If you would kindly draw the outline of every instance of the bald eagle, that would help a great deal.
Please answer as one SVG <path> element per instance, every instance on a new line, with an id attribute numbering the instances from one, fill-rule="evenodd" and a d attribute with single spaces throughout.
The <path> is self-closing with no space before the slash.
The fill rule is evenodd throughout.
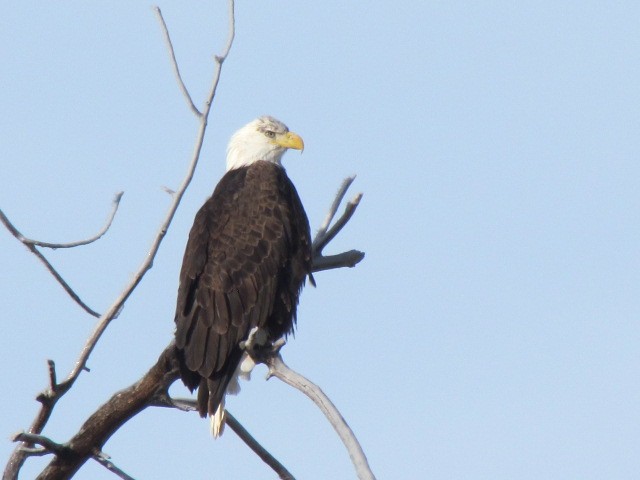
<path id="1" fill-rule="evenodd" d="M 303 138 L 289 130 L 285 124 L 269 116 L 263 116 L 249 123 L 233 135 L 227 148 L 227 170 L 210 197 L 197 213 L 189 235 L 181 269 L 175 317 L 175 342 L 182 381 L 192 391 L 198 389 L 197 402 L 200 416 L 210 415 L 213 435 L 219 437 L 224 426 L 224 398 L 227 391 L 233 390 L 241 363 L 248 357 L 240 345 L 256 326 L 272 341 L 292 332 L 295 323 L 298 298 L 306 277 L 311 278 L 312 256 L 309 223 L 297 192 L 281 164 L 282 155 L 289 149 L 304 150 Z"/>

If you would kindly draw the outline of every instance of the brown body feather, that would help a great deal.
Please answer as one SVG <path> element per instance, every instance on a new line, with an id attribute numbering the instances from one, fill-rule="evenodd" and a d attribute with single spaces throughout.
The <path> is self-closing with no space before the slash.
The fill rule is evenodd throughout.
<path id="1" fill-rule="evenodd" d="M 249 166 L 227 172 L 195 217 L 186 248 L 181 272 L 176 311 L 176 342 L 183 383 L 192 390 L 198 388 L 198 407 L 200 415 L 214 414 L 241 359 L 243 353 L 238 344 L 246 338 L 253 327 L 264 328 L 272 341 L 291 332 L 295 323 L 298 298 L 306 276 L 311 273 L 311 241 L 308 220 L 296 190 L 282 167 L 263 161 L 258 161 Z"/>

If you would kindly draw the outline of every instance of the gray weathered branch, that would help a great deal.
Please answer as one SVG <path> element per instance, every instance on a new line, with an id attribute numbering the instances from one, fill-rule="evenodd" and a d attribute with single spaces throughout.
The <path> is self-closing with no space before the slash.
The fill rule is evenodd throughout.
<path id="1" fill-rule="evenodd" d="M 265 363 L 269 369 L 267 379 L 274 376 L 305 394 L 318 406 L 335 430 L 346 447 L 360 480 L 375 480 L 365 455 L 356 437 L 336 407 L 318 386 L 303 376 L 289 368 L 284 362 L 279 352 L 286 342 L 283 337 L 272 343 L 262 343 L 261 336 L 257 335 L 259 330 L 253 329 L 243 347 L 256 363 Z"/>
<path id="2" fill-rule="evenodd" d="M 346 204 L 344 212 L 333 225 L 331 224 L 349 188 L 355 179 L 355 175 L 344 179 L 335 197 L 323 222 L 318 230 L 312 244 L 313 256 L 313 272 L 326 270 L 343 267 L 353 267 L 363 259 L 365 255 L 363 251 L 353 250 L 335 255 L 324 256 L 322 252 L 325 247 L 331 242 L 347 223 L 355 212 L 362 198 L 363 194 L 359 193 L 350 201 Z"/>
<path id="3" fill-rule="evenodd" d="M 112 209 L 106 223 L 98 233 L 88 239 L 64 243 L 56 243 L 40 241 L 26 237 L 17 229 L 4 213 L 0 209 L 0 220 L 11 234 L 22 243 L 44 264 L 47 269 L 74 301 L 89 314 L 95 317 L 100 317 L 99 313 L 89 307 L 68 284 L 46 258 L 36 247 L 56 249 L 67 248 L 72 248 L 89 244 L 94 242 L 101 238 L 109 229 L 117 212 L 123 192 L 118 192 L 114 197 Z"/>
<path id="4" fill-rule="evenodd" d="M 268 357 L 266 363 L 269 368 L 269 377 L 274 376 L 303 393 L 313 401 L 320 409 L 331 424 L 347 449 L 358 476 L 359 480 L 375 480 L 375 477 L 368 464 L 365 454 L 353 432 L 335 406 L 318 386 L 303 376 L 289 368 L 282 359 L 281 355 L 278 353 Z"/>
<path id="5" fill-rule="evenodd" d="M 189 92 L 182 78 L 175 54 L 174 49 L 167 26 L 159 7 L 155 5 L 154 10 L 160 23 L 167 48 L 171 58 L 171 62 L 176 79 L 183 95 L 193 113 L 198 117 L 201 118 L 203 114 L 195 105 Z"/>
<path id="6" fill-rule="evenodd" d="M 124 192 L 118 192 L 114 197 L 112 204 L 112 208 L 105 224 L 98 233 L 87 239 L 63 243 L 44 242 L 26 237 L 19 232 L 9 221 L 4 214 L 0 211 L 0 219 L 14 236 L 21 242 L 26 245 L 32 245 L 45 248 L 58 249 L 73 248 L 90 244 L 101 238 L 110 228 L 117 212 L 120 202 Z"/>
<path id="7" fill-rule="evenodd" d="M 135 479 L 122 470 L 113 463 L 108 455 L 101 451 L 91 456 L 94 460 L 102 465 L 108 470 L 112 472 L 119 477 L 124 480 L 135 480 Z"/>
<path id="8" fill-rule="evenodd" d="M 226 425 L 230 427 L 248 447 L 255 452 L 261 459 L 277 473 L 280 479 L 285 480 L 295 480 L 294 476 L 253 437 L 227 409 L 225 415 L 225 419 Z M 174 408 L 185 411 L 197 411 L 197 403 L 194 399 L 176 398 L 172 398 L 163 392 L 153 405 L 158 406 Z"/>

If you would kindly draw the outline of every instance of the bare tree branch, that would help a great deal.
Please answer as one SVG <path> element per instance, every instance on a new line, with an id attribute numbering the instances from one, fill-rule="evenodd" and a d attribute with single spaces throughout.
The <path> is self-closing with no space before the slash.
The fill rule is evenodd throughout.
<path id="1" fill-rule="evenodd" d="M 323 249 L 331 242 L 347 223 L 355 212 L 362 198 L 363 194 L 359 193 L 350 201 L 346 204 L 344 212 L 332 226 L 331 224 L 339 207 L 356 175 L 345 178 L 338 191 L 330 207 L 328 212 L 315 237 L 312 244 L 313 254 L 313 271 L 315 272 L 342 267 L 353 267 L 363 259 L 365 255 L 363 251 L 353 250 L 336 255 L 326 256 L 322 254 Z"/>
<path id="2" fill-rule="evenodd" d="M 353 175 L 344 179 L 340 187 L 324 220 L 319 229 L 313 242 L 314 249 L 318 248 L 319 244 L 324 238 L 335 215 L 348 189 L 355 179 L 355 175 Z"/>
<path id="3" fill-rule="evenodd" d="M 349 201 L 345 207 L 345 210 L 343 214 L 329 230 L 324 237 L 320 243 L 319 241 L 318 249 L 321 251 L 342 229 L 344 227 L 355 211 L 363 195 L 362 193 L 358 193 L 351 201 Z"/>
<path id="4" fill-rule="evenodd" d="M 106 222 L 102 229 L 96 234 L 88 239 L 64 243 L 53 243 L 36 240 L 25 237 L 17 232 L 13 226 L 13 230 L 8 225 L 7 227 L 15 235 L 14 231 L 19 234 L 18 240 L 25 244 L 30 244 L 36 246 L 45 248 L 58 249 L 73 248 L 90 244 L 101 238 L 108 230 L 110 228 L 116 214 L 122 197 L 124 193 L 123 191 L 116 193 L 112 202 L 112 209 Z M 6 217 L 0 212 L 0 219 L 7 225 L 5 221 Z"/>
<path id="5" fill-rule="evenodd" d="M 50 455 L 51 453 L 50 451 L 44 448 L 40 447 L 41 448 L 29 447 L 21 447 L 21 450 L 29 457 Z"/>
<path id="6" fill-rule="evenodd" d="M 357 250 L 350 250 L 350 251 L 339 254 L 327 256 L 319 255 L 314 256 L 312 270 L 315 272 L 339 268 L 346 267 L 353 268 L 364 258 L 365 253 Z"/>
<path id="7" fill-rule="evenodd" d="M 108 455 L 101 451 L 92 456 L 93 459 L 102 465 L 107 469 L 112 472 L 119 477 L 124 480 L 135 480 L 135 479 L 116 466 L 110 459 Z"/>
<path id="8" fill-rule="evenodd" d="M 97 234 L 87 239 L 66 243 L 52 243 L 31 239 L 23 235 L 12 223 L 4 213 L 0 209 L 0 220 L 14 237 L 22 243 L 44 264 L 47 269 L 74 301 L 89 314 L 95 317 L 100 317 L 99 313 L 92 309 L 85 303 L 80 298 L 40 251 L 36 247 L 56 249 L 61 248 L 72 248 L 89 244 L 95 242 L 105 234 L 110 227 L 117 212 L 123 192 L 118 192 L 113 199 L 113 207 L 105 225 Z"/>
<path id="9" fill-rule="evenodd" d="M 157 5 L 154 9 L 162 28 L 164 39 L 171 57 L 171 62 L 176 79 L 183 94 L 191 110 L 197 117 L 201 118 L 203 114 L 199 110 L 195 105 L 189 92 L 181 76 L 175 53 L 168 29 L 160 9 Z"/>
<path id="10" fill-rule="evenodd" d="M 303 376 L 292 370 L 284 363 L 280 354 L 276 351 L 274 355 L 269 355 L 264 362 L 269 366 L 268 378 L 274 376 L 305 394 L 318 406 L 338 434 L 347 449 L 358 476 L 359 480 L 375 480 L 375 477 L 369 466 L 365 455 L 356 437 L 336 407 L 319 387 Z"/>
<path id="11" fill-rule="evenodd" d="M 22 243 L 44 264 L 46 268 L 75 302 L 89 314 L 95 317 L 99 317 L 101 315 L 85 304 L 40 251 L 36 247 L 33 240 L 28 239 L 21 234 L 4 213 L 0 209 L 0 220 L 14 237 L 18 239 Z"/>
<path id="12" fill-rule="evenodd" d="M 285 480 L 295 480 L 294 476 L 274 457 L 261 445 L 254 438 L 227 409 L 225 417 L 226 425 L 228 425 L 249 447 L 255 453 L 278 474 L 280 479 Z"/>
<path id="13" fill-rule="evenodd" d="M 84 423 L 77 433 L 65 445 L 69 453 L 65 455 L 56 456 L 42 472 L 38 477 L 39 480 L 50 480 L 64 478 L 70 478 L 88 460 L 101 450 L 110 437 L 126 422 L 150 405 L 158 392 L 165 391 L 179 377 L 177 360 L 175 356 L 175 349 L 173 341 L 161 354 L 155 365 L 137 382 L 131 386 L 114 394 L 108 401 L 96 410 Z"/>
<path id="14" fill-rule="evenodd" d="M 295 477 L 274 457 L 252 436 L 228 410 L 225 411 L 225 422 L 239 437 L 252 450 L 268 465 L 277 473 L 282 480 L 295 480 Z M 195 400 L 183 398 L 172 398 L 162 393 L 152 405 L 164 407 L 175 408 L 184 411 L 197 411 L 197 404 Z"/>
<path id="15" fill-rule="evenodd" d="M 61 444 L 57 443 L 45 436 L 25 432 L 21 432 L 13 436 L 12 441 L 17 442 L 22 442 L 34 445 L 41 445 L 46 452 L 58 455 L 64 455 L 68 453 L 67 447 Z"/>

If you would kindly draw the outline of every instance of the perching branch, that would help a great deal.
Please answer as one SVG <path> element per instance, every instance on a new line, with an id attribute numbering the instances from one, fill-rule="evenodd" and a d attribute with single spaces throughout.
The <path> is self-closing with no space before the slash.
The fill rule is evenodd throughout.
<path id="1" fill-rule="evenodd" d="M 246 341 L 240 344 L 256 363 L 266 364 L 269 368 L 267 379 L 274 376 L 308 396 L 320 409 L 338 434 L 347 449 L 359 479 L 364 480 L 376 480 L 369 466 L 365 455 L 356 437 L 336 407 L 319 387 L 303 376 L 292 370 L 285 364 L 279 352 L 286 343 L 285 339 L 281 338 L 272 343 L 267 340 L 266 333 L 255 326 L 251 331 Z"/>
<path id="2" fill-rule="evenodd" d="M 375 477 L 369 466 L 365 455 L 356 437 L 336 407 L 320 388 L 303 376 L 289 368 L 282 359 L 280 353 L 276 351 L 274 355 L 268 356 L 265 363 L 269 366 L 268 378 L 274 376 L 305 394 L 317 405 L 331 424 L 347 449 L 358 476 L 359 480 L 375 480 Z"/>

